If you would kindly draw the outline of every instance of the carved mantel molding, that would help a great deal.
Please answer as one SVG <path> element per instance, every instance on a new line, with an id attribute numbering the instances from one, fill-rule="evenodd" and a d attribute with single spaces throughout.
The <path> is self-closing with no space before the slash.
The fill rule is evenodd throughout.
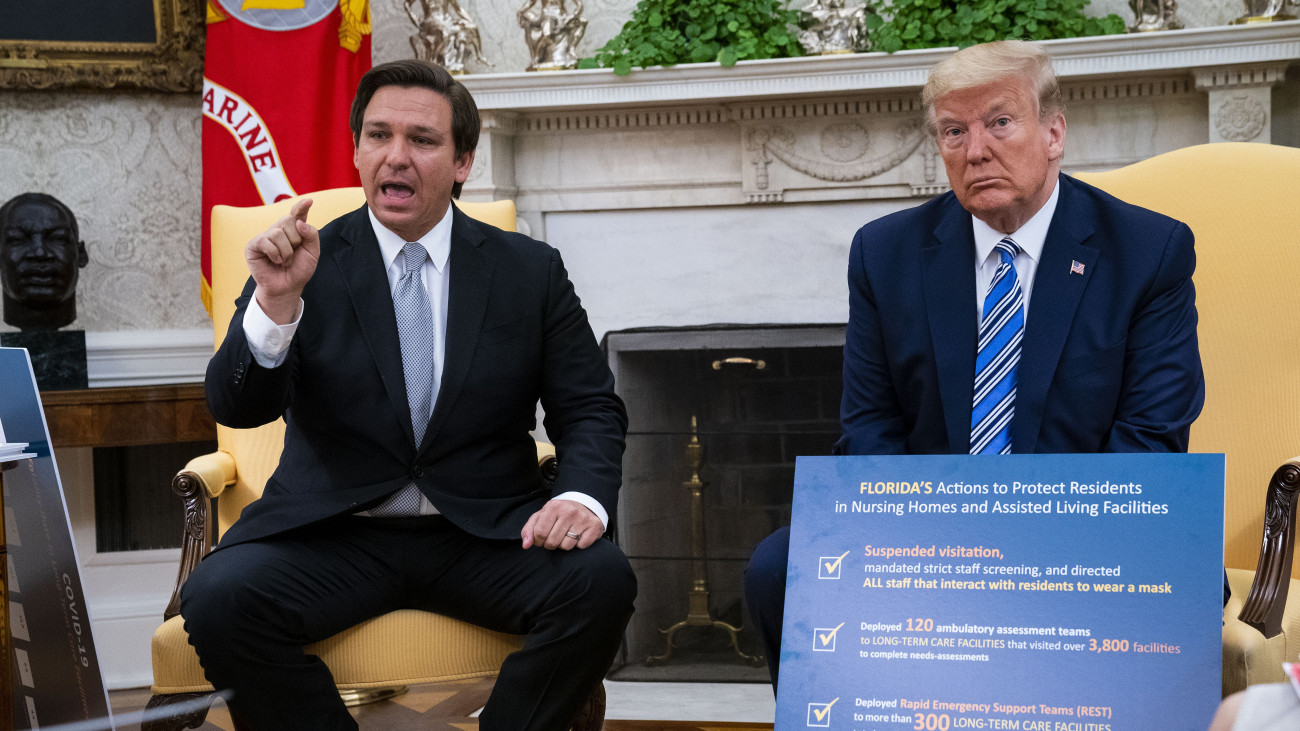
<path id="1" fill-rule="evenodd" d="M 916 91 L 924 84 L 929 68 L 954 52 L 954 48 L 880 53 L 849 54 L 740 62 L 731 69 L 712 63 L 635 70 L 628 76 L 620 78 L 607 69 L 584 70 L 545 74 L 525 73 L 473 74 L 462 77 L 481 110 L 510 110 L 526 112 L 732 101 L 745 99 L 811 97 L 863 92 Z M 1044 41 L 1053 54 L 1057 73 L 1063 81 L 1101 77 L 1142 77 L 1201 69 L 1281 62 L 1287 64 L 1300 58 L 1300 20 L 1273 23 Z"/>
<path id="2" fill-rule="evenodd" d="M 1285 81 L 1288 63 L 1284 60 L 1252 64 L 1241 64 L 1225 67 L 1198 68 L 1194 72 L 1197 88 L 1208 94 L 1210 122 L 1210 141 L 1255 142 L 1268 142 L 1271 137 L 1271 88 Z"/>

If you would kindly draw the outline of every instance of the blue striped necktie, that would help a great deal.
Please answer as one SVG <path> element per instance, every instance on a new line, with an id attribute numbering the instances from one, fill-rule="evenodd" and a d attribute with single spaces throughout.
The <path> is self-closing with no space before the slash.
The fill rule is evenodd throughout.
<path id="1" fill-rule="evenodd" d="M 994 245 L 1000 261 L 984 302 L 980 326 L 976 360 L 971 427 L 970 454 L 1009 454 L 1011 450 L 1010 427 L 1014 413 L 1018 365 L 1024 328 L 1024 298 L 1013 261 L 1022 249 L 1008 237 Z"/>
<path id="2" fill-rule="evenodd" d="M 399 278 L 393 294 L 393 298 L 402 355 L 405 384 L 416 446 L 420 445 L 432 413 L 434 393 L 434 328 L 429 297 L 422 280 L 422 268 L 427 256 L 424 247 L 418 243 L 407 243 L 403 248 L 403 272 Z M 419 516 L 422 502 L 420 490 L 411 482 L 368 513 L 372 517 Z"/>

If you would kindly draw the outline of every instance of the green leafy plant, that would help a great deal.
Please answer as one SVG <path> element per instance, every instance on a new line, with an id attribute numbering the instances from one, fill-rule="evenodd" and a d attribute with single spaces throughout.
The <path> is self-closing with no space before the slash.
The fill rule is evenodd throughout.
<path id="1" fill-rule="evenodd" d="M 797 40 L 798 13 L 789 9 L 785 0 L 640 0 L 623 29 L 591 57 L 580 60 L 578 68 L 612 67 L 616 75 L 627 75 L 633 67 L 668 66 L 680 63 L 717 61 L 724 66 L 733 66 L 738 60 L 798 56 L 804 54 Z"/>
<path id="2" fill-rule="evenodd" d="M 1114 14 L 1101 18 L 1085 16 L 1083 10 L 1090 0 L 866 0 L 866 22 L 872 50 L 892 53 L 899 50 L 954 46 L 963 48 L 983 42 L 1006 39 L 1038 40 L 1123 33 L 1126 27 L 1123 19 Z"/>

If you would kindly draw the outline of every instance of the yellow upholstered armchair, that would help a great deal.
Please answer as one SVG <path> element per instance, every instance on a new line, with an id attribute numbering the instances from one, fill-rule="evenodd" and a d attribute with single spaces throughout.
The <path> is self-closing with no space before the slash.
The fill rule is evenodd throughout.
<path id="1" fill-rule="evenodd" d="M 1194 277 L 1200 319 L 1198 333 L 1206 381 L 1206 406 L 1191 431 L 1191 452 L 1225 452 L 1227 468 L 1225 538 L 1225 560 L 1233 596 L 1225 608 L 1223 634 L 1223 695 L 1255 683 L 1283 681 L 1280 662 L 1300 660 L 1300 586 L 1292 576 L 1300 466 L 1300 405 L 1300 303 L 1295 286 L 1300 261 L 1300 149 L 1260 144 L 1220 143 L 1183 148 L 1115 171 L 1077 176 L 1125 200 L 1185 221 L 1195 233 L 1197 265 Z"/>
<path id="2" fill-rule="evenodd" d="M 211 697 L 213 689 L 204 676 L 193 648 L 189 645 L 179 612 L 180 590 L 190 572 L 251 501 L 258 499 L 280 456 L 285 428 L 283 419 L 254 429 L 234 429 L 218 426 L 218 451 L 192 460 L 172 481 L 173 490 L 183 499 L 185 518 L 181 563 L 173 595 L 152 642 L 153 694 L 147 706 L 152 709 L 195 698 Z M 306 649 L 324 660 L 351 705 L 389 697 L 412 684 L 495 676 L 504 658 L 522 645 L 522 637 L 497 633 L 436 614 L 413 610 L 399 610 L 364 622 Z M 214 207 L 212 218 L 212 301 L 215 345 L 221 344 L 248 274 L 243 252 L 247 242 L 288 212 L 294 200 L 252 208 Z M 310 194 L 314 202 L 307 221 L 317 227 L 365 203 L 360 187 L 328 190 Z M 515 230 L 515 208 L 512 201 L 457 204 L 470 216 L 507 230 Z M 202 709 L 143 724 L 143 731 L 159 731 L 198 727 L 207 715 L 207 704 Z M 604 712 L 604 690 L 598 687 L 573 728 L 594 731 L 602 727 Z M 553 481 L 556 467 L 553 446 L 538 442 L 538 455 L 543 474 Z M 216 502 L 215 527 L 210 506 Z"/>

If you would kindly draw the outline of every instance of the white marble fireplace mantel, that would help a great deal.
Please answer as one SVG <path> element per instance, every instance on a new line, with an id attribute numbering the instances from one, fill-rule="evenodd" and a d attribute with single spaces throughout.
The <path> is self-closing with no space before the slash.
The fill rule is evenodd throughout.
<path id="1" fill-rule="evenodd" d="M 530 233 L 560 247 L 598 336 L 621 328 L 729 323 L 843 323 L 847 315 L 844 263 L 851 235 L 863 223 L 948 189 L 935 144 L 922 133 L 919 94 L 929 67 L 954 51 L 939 49 L 742 62 L 731 69 L 705 63 L 639 70 L 620 78 L 607 70 L 469 75 L 462 78 L 481 108 L 485 124 L 474 167 L 464 189 L 466 199 L 513 198 Z M 1115 168 L 1188 145 L 1224 140 L 1300 144 L 1300 44 L 1300 20 L 1275 23 L 1049 41 L 1068 106 L 1067 171 Z"/>
<path id="2" fill-rule="evenodd" d="M 525 212 L 879 198 L 928 196 L 946 188 L 932 145 L 919 133 L 918 93 L 929 67 L 952 52 L 952 48 L 743 62 L 732 68 L 706 63 L 640 70 L 621 78 L 606 70 L 472 75 L 464 77 L 485 116 L 480 160 L 466 188 L 467 198 L 512 197 Z M 1272 87 L 1286 83 L 1286 68 L 1300 57 L 1300 21 L 1049 41 L 1070 107 L 1072 169 L 1118 166 L 1189 144 L 1226 140 L 1266 142 L 1271 141 Z"/>
<path id="3" fill-rule="evenodd" d="M 917 92 L 924 83 L 929 68 L 953 52 L 951 48 L 898 52 L 894 54 L 872 53 L 745 61 L 729 69 L 710 63 L 639 69 L 622 78 L 605 69 L 547 73 L 476 74 L 462 77 L 481 110 L 493 112 L 541 112 L 571 109 L 607 109 L 647 106 L 896 91 Z M 1233 26 L 1045 41 L 1062 81 L 1103 78 L 1119 79 L 1176 72 L 1191 74 L 1201 70 L 1236 70 L 1260 64 L 1284 66 L 1300 58 L 1300 20 L 1266 24 Z"/>

